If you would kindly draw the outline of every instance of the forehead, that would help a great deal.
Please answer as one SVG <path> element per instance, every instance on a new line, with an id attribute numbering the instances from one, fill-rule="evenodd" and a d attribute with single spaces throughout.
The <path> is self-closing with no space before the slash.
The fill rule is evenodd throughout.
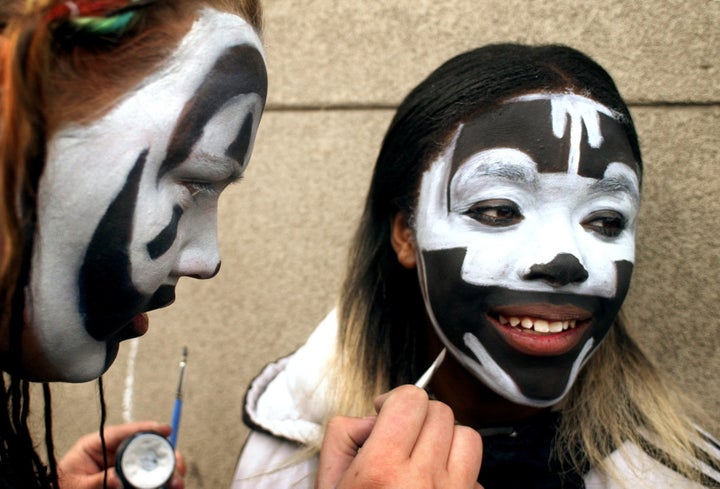
<path id="1" fill-rule="evenodd" d="M 601 179 L 610 164 L 622 163 L 630 167 L 639 177 L 640 171 L 624 129 L 610 109 L 590 99 L 572 94 L 549 94 L 545 95 L 533 95 L 513 100 L 491 111 L 482 114 L 464 125 L 460 130 L 452 160 L 452 174 L 473 155 L 489 149 L 508 148 L 520 151 L 528 156 L 535 164 L 536 171 L 540 173 L 572 173 L 580 176 Z"/>

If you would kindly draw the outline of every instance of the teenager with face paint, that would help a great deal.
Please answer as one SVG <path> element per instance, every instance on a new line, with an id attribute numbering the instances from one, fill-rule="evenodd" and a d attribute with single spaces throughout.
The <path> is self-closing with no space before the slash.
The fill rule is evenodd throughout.
<path id="1" fill-rule="evenodd" d="M 692 422 L 702 416 L 669 385 L 630 337 L 619 313 L 630 283 L 642 176 L 642 161 L 636 132 L 628 109 L 606 71 L 582 53 L 563 46 L 492 45 L 462 54 L 442 65 L 408 95 L 399 108 L 386 135 L 376 165 L 362 218 L 349 255 L 349 266 L 338 310 L 332 312 L 297 353 L 267 367 L 252 384 L 245 403 L 245 421 L 253 427 L 237 472 L 252 473 L 244 461 L 256 459 L 258 448 L 270 456 L 295 453 L 290 442 L 302 442 L 312 451 L 323 422 L 334 412 L 359 416 L 371 411 L 373 396 L 399 385 L 415 382 L 444 349 L 448 354 L 427 387 L 431 396 L 450 405 L 457 420 L 483 434 L 483 459 L 479 479 L 485 489 L 516 487 L 541 488 L 695 487 L 720 485 L 720 450 L 716 441 Z M 312 459 L 290 467 L 299 473 L 312 467 Z M 286 399 L 288 409 L 270 409 L 275 399 Z M 352 463 L 361 462 L 362 450 Z"/>
<path id="2" fill-rule="evenodd" d="M 2 185 L 0 260 L 2 311 L 0 326 L 0 360 L 9 386 L 3 382 L 0 415 L 0 487 L 103 487 L 103 455 L 112 467 L 118 444 L 135 431 L 153 428 L 166 436 L 171 428 L 147 421 L 106 429 L 104 448 L 97 434 L 81 439 L 56 468 L 52 447 L 50 395 L 45 383 L 47 468 L 43 464 L 28 433 L 29 381 L 85 381 L 97 378 L 114 362 L 120 341 L 144 334 L 148 327 L 146 312 L 171 304 L 179 277 L 212 278 L 220 268 L 216 228 L 217 201 L 222 189 L 240 177 L 247 165 L 266 97 L 267 83 L 263 49 L 259 38 L 260 8 L 256 1 L 190 0 L 77 0 L 71 3 L 48 0 L 5 1 L 0 8 L 2 27 L 0 50 L 2 88 L 0 130 L 0 181 Z M 119 487 L 119 481 L 111 470 L 106 487 Z M 180 476 L 170 486 L 184 486 Z"/>

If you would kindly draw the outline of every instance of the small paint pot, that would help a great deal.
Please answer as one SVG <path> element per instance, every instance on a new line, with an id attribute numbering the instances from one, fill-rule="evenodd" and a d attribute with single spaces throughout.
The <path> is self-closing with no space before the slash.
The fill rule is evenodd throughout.
<path id="1" fill-rule="evenodd" d="M 170 480 L 174 472 L 176 460 L 174 450 L 168 439 L 155 431 L 142 431 L 134 434 L 123 441 L 118 450 L 115 469 L 125 489 L 159 489 L 165 486 Z"/>

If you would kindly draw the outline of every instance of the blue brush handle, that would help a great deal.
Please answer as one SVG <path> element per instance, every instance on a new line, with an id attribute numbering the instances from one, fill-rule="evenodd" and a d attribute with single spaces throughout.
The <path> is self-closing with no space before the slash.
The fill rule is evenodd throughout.
<path id="1" fill-rule="evenodd" d="M 176 446 L 178 434 L 179 429 L 182 409 L 182 399 L 176 398 L 174 404 L 171 424 L 172 432 L 169 438 L 171 445 L 175 448 Z"/>

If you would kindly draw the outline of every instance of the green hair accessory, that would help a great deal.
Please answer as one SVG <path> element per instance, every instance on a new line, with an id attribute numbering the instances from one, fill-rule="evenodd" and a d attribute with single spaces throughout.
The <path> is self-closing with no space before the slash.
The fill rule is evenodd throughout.
<path id="1" fill-rule="evenodd" d="M 156 1 L 155 0 L 69 0 L 54 6 L 44 17 L 47 23 L 58 22 L 70 24 L 79 31 L 95 35 L 104 36 L 110 35 L 121 36 L 127 29 L 131 27 L 138 14 L 138 10 Z"/>

